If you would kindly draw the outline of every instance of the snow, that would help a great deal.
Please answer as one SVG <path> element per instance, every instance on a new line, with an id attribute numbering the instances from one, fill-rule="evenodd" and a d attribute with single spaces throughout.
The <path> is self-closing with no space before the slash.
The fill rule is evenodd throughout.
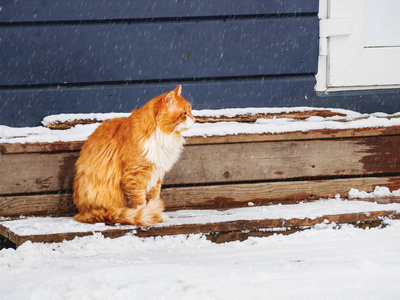
<path id="1" fill-rule="evenodd" d="M 363 199 L 371 198 L 386 197 L 392 197 L 394 196 L 399 197 L 400 195 L 400 189 L 390 192 L 389 188 L 377 186 L 378 187 L 375 187 L 374 191 L 370 193 L 364 191 L 360 191 L 357 189 L 352 188 L 349 192 L 348 194 L 348 198 L 351 199 L 358 199 L 356 198 Z"/>
<path id="2" fill-rule="evenodd" d="M 328 109 L 333 111 L 345 114 L 343 117 L 337 116 L 324 118 L 320 117 L 311 117 L 305 120 L 298 120 L 282 118 L 270 119 L 259 119 L 254 123 L 223 122 L 213 123 L 197 123 L 188 131 L 183 133 L 185 137 L 189 137 L 200 136 L 198 137 L 233 135 L 242 134 L 258 134 L 265 133 L 276 134 L 280 133 L 327 129 L 350 129 L 380 127 L 400 126 L 400 118 L 388 118 L 390 115 L 379 113 L 364 115 L 352 111 L 337 109 Z M 69 141 L 84 141 L 100 124 L 89 124 L 87 125 L 79 125 L 67 130 L 53 130 L 42 127 L 36 127 L 16 128 L 0 125 L 0 143 L 29 143 L 46 142 Z M 223 115 L 230 117 L 242 114 L 271 113 L 314 110 L 322 110 L 322 108 L 304 107 L 296 107 L 294 108 L 257 108 L 210 110 L 201 110 L 193 111 L 195 116 L 219 116 Z M 46 124 L 57 121 L 70 121 L 77 118 L 86 119 L 96 119 L 101 120 L 130 115 L 125 113 L 112 113 L 108 114 L 65 114 L 46 117 L 42 123 Z"/>
<path id="3" fill-rule="evenodd" d="M 131 113 L 87 113 L 85 114 L 81 113 L 78 113 L 74 114 L 62 114 L 52 115 L 48 116 L 43 119 L 42 124 L 43 126 L 47 126 L 52 123 L 61 122 L 70 122 L 78 119 L 87 120 L 92 120 L 103 121 L 114 118 L 124 117 L 128 117 Z"/>
<path id="4" fill-rule="evenodd" d="M 246 241 L 221 244 L 213 244 L 201 235 L 184 235 L 149 238 L 140 238 L 130 234 L 116 239 L 105 238 L 99 233 L 89 236 L 52 244 L 26 242 L 16 250 L 12 249 L 0 249 L 0 299 L 178 299 L 397 299 L 400 294 L 400 220 L 386 220 L 383 228 L 361 229 L 352 226 L 321 223 L 307 230 L 290 235 L 274 235 L 267 238 L 250 238 Z M 307 203 L 258 207 L 249 202 L 249 207 L 224 211 L 207 210 L 168 212 L 169 221 L 155 226 L 276 218 L 315 218 L 322 215 L 388 210 L 400 211 L 400 204 L 383 204 L 361 201 L 346 201 L 338 197 Z M 253 124 L 234 123 L 196 124 L 185 136 L 203 136 L 248 133 L 276 133 L 330 128 L 337 129 L 396 126 L 400 125 L 400 118 L 385 119 L 385 114 L 362 115 L 348 112 L 345 117 L 320 118 L 312 117 L 304 121 L 297 121 L 289 119 L 261 119 Z M 25 143 L 67 141 L 83 141 L 97 128 L 98 124 L 76 126 L 68 130 L 51 130 L 43 127 L 25 128 L 14 128 L 0 125 L 0 143 Z M 3 225 L 22 235 L 59 233 L 63 232 L 102 231 L 111 228 L 103 224 L 88 225 L 76 222 L 69 218 L 31 218 L 14 221 L 3 221 Z M 387 188 L 377 187 L 374 192 L 368 193 L 352 189 L 349 193 L 349 198 L 366 198 L 388 196 L 399 196 L 400 190 L 391 192 Z M 204 111 L 195 113 L 232 115 L 244 113 L 233 110 L 214 112 Z M 118 225 L 126 229 L 135 227 Z M 251 109 L 247 109 L 245 113 L 253 113 Z M 257 108 L 256 113 L 263 112 Z"/>
<path id="5" fill-rule="evenodd" d="M 258 206 L 254 206 L 224 210 L 181 210 L 173 212 L 166 212 L 168 219 L 165 223 L 156 224 L 154 227 L 196 224 L 207 224 L 211 223 L 244 220 L 279 219 L 293 219 L 291 218 L 303 219 L 307 218 L 314 219 L 326 215 L 344 214 L 351 213 L 381 211 L 396 211 L 400 212 L 400 203 L 385 204 L 381 204 L 363 201 L 351 201 L 343 200 L 339 196 L 333 199 L 326 199 L 304 203 L 288 205 Z M 74 232 L 83 232 L 100 231 L 123 228 L 124 229 L 135 229 L 135 226 L 126 226 L 120 225 L 115 227 L 111 227 L 103 224 L 85 224 L 77 222 L 69 217 L 52 218 L 48 217 L 30 217 L 25 219 L 2 222 L 2 225 L 19 235 L 35 235 Z"/>
<path id="6" fill-rule="evenodd" d="M 299 107 L 268 108 L 254 108 L 251 107 L 247 108 L 238 108 L 216 109 L 192 110 L 193 116 L 210 117 L 218 117 L 222 116 L 229 117 L 234 117 L 240 115 L 270 114 L 287 113 L 296 111 L 297 112 L 303 112 L 311 110 L 318 110 L 316 111 L 328 110 L 325 108 Z M 86 114 L 78 113 L 76 114 L 63 114 L 51 115 L 44 118 L 42 122 L 42 126 L 47 126 L 52 123 L 59 122 L 70 122 L 78 119 L 103 121 L 109 119 L 120 117 L 126 117 L 130 115 L 130 113 L 88 113 Z M 341 109 L 329 109 L 330 111 L 342 114 L 351 117 L 358 117 L 362 114 L 353 111 Z"/>
<path id="7" fill-rule="evenodd" d="M 322 299 L 397 299 L 400 291 L 400 221 L 387 219 L 383 228 L 359 229 L 350 225 L 318 224 L 310 229 L 287 236 L 277 235 L 261 238 L 250 238 L 243 242 L 233 242 L 222 244 L 213 244 L 201 235 L 183 235 L 148 238 L 140 238 L 130 234 L 114 239 L 105 238 L 99 233 L 89 236 L 52 244 L 26 242 L 16 250 L 12 249 L 0 249 L 0 281 L 1 299 L 179 299 Z M 400 204 L 380 204 L 362 201 L 347 201 L 338 197 L 294 205 L 279 205 L 263 207 L 251 207 L 219 211 L 206 210 L 169 212 L 168 225 L 215 222 L 267 218 L 315 218 L 322 215 L 381 210 L 400 210 Z M 19 234 L 42 234 L 58 232 L 99 231 L 109 228 L 103 224 L 92 225 L 75 222 L 70 218 L 28 218 L 15 221 L 6 221 L 2 223 Z"/>
<path id="8" fill-rule="evenodd" d="M 57 142 L 82 141 L 86 140 L 89 136 L 101 123 L 97 123 L 98 124 L 79 125 L 67 130 L 52 130 L 47 128 L 41 127 L 25 127 L 19 128 L 11 127 L 0 125 L 0 143 L 20 143 Z"/>
<path id="9" fill-rule="evenodd" d="M 15 299 L 192 299 L 397 299 L 400 291 L 400 220 L 387 221 L 387 227 L 363 230 L 349 225 L 341 226 L 340 230 L 332 224 L 322 224 L 308 230 L 287 236 L 277 235 L 266 238 L 250 238 L 246 241 L 221 244 L 213 244 L 200 235 L 141 238 L 129 235 L 115 239 L 104 238 L 100 234 L 52 244 L 25 243 L 16 250 L 4 249 L 0 251 L 0 287 L 2 300 Z"/>

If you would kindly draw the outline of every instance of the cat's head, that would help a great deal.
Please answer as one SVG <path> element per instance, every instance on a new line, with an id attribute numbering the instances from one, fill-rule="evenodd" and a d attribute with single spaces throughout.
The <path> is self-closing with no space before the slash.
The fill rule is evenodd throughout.
<path id="1" fill-rule="evenodd" d="M 169 93 L 163 95 L 161 99 L 161 103 L 162 107 L 161 112 L 157 118 L 158 124 L 164 132 L 169 133 L 177 132 L 178 133 L 190 129 L 195 122 L 195 119 L 191 111 L 191 106 L 189 102 L 184 99 L 181 95 L 181 91 L 182 89 L 180 85 Z"/>

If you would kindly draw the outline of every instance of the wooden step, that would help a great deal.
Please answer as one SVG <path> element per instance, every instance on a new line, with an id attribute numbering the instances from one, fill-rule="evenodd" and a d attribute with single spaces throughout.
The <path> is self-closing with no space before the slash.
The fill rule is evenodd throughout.
<path id="1" fill-rule="evenodd" d="M 221 208 L 232 206 L 240 206 L 250 201 L 260 204 L 293 202 L 330 197 L 334 197 L 337 193 L 346 198 L 348 190 L 354 188 L 370 192 L 378 185 L 395 190 L 400 188 L 400 147 L 400 126 L 395 127 L 352 130 L 325 130 L 296 133 L 262 135 L 262 134 L 189 138 L 180 160 L 167 175 L 164 181 L 162 196 L 166 203 L 167 208 L 172 209 L 208 207 Z M 0 216 L 39 215 L 74 213 L 71 192 L 74 175 L 74 164 L 78 156 L 82 142 L 60 142 L 58 143 L 24 144 L 0 144 Z"/>
<path id="2" fill-rule="evenodd" d="M 103 224 L 84 224 L 76 222 L 70 217 L 30 217 L 23 219 L 0 222 L 0 234 L 6 237 L 18 247 L 27 241 L 36 242 L 57 242 L 100 233 L 106 237 L 113 238 L 120 237 L 128 233 L 143 237 L 201 233 L 214 242 L 225 242 L 235 240 L 243 240 L 250 236 L 268 236 L 276 233 L 287 234 L 307 229 L 318 224 L 334 223 L 338 225 L 343 224 L 353 224 L 359 226 L 376 226 L 380 224 L 386 219 L 400 219 L 400 203 L 398 197 L 381 202 L 389 204 L 381 204 L 364 201 L 346 201 L 339 199 L 329 199 L 291 205 L 257 206 L 224 210 L 182 210 L 166 213 L 169 218 L 166 222 L 145 228 L 141 227 L 122 225 L 110 226 Z"/>
<path id="3" fill-rule="evenodd" d="M 206 123 L 229 122 L 243 122 L 247 123 L 254 122 L 260 119 L 287 118 L 298 120 L 304 120 L 310 117 L 316 116 L 325 118 L 337 116 L 338 117 L 344 117 L 347 115 L 342 112 L 323 109 L 312 109 L 300 111 L 292 110 L 274 113 L 261 113 L 259 112 L 251 114 L 235 114 L 231 116 L 219 115 L 209 115 L 205 114 L 199 115 L 197 113 L 202 111 L 193 111 L 197 123 Z M 98 118 L 95 114 L 88 114 L 84 115 L 80 114 L 75 114 L 75 118 L 67 121 L 61 121 L 57 120 L 57 115 L 46 117 L 43 122 L 45 127 L 52 129 L 64 130 L 79 125 L 98 123 L 113 117 L 125 117 L 129 115 L 129 113 L 121 113 L 117 114 L 97 114 Z M 256 109 L 259 111 L 262 109 Z"/>
<path id="4" fill-rule="evenodd" d="M 321 198 L 332 198 L 339 194 L 342 199 L 346 198 L 351 187 L 371 193 L 377 185 L 384 186 L 392 190 L 400 189 L 400 126 L 397 120 L 400 116 L 373 116 L 384 121 L 382 127 L 365 127 L 369 116 L 363 115 L 358 119 L 347 119 L 336 112 L 312 110 L 306 112 L 274 115 L 256 114 L 199 118 L 200 122 L 252 122 L 260 118 L 292 118 L 290 130 L 273 132 L 268 130 L 250 134 L 245 130 L 235 134 L 228 130 L 236 124 L 223 123 L 228 133 L 221 135 L 211 135 L 212 131 L 198 131 L 187 139 L 187 144 L 180 160 L 166 176 L 161 194 L 170 218 L 168 222 L 148 228 L 79 224 L 70 217 L 77 211 L 72 202 L 72 186 L 74 175 L 74 166 L 83 142 L 79 141 L 44 143 L 6 144 L 0 140 L 0 221 L 0 234 L 8 238 L 18 246 L 28 240 L 36 242 L 55 242 L 100 232 L 105 236 L 116 237 L 132 232 L 139 236 L 154 236 L 174 234 L 204 233 L 209 239 L 219 242 L 245 238 L 249 236 L 267 236 L 274 233 L 291 233 L 324 222 L 347 223 L 369 226 L 380 224 L 383 218 L 398 218 L 399 207 L 391 207 L 399 198 L 375 199 L 377 207 L 352 210 L 332 210 L 336 205 L 328 206 L 316 214 L 299 214 L 272 215 L 268 214 L 282 204 L 285 209 L 297 207 L 304 208 L 302 201 L 317 201 Z M 314 130 L 300 131 L 298 126 L 308 124 L 310 116 L 331 125 Z M 32 218 L 10 221 L 21 216 L 63 216 L 63 218 Z M 242 208 L 255 214 L 259 210 L 266 214 L 239 216 Z M 241 128 L 263 124 L 264 120 L 256 124 L 240 123 Z M 210 216 L 207 222 L 199 222 L 199 216 Z M 362 121 L 364 125 L 360 127 L 350 125 L 354 122 Z M 201 124 L 200 128 L 210 128 L 214 124 Z M 68 231 L 58 231 L 54 228 L 66 228 Z M 39 228 L 46 228 L 50 231 L 42 232 Z M 250 201 L 255 207 L 246 207 Z M 366 203 L 360 201 L 347 203 Z"/>

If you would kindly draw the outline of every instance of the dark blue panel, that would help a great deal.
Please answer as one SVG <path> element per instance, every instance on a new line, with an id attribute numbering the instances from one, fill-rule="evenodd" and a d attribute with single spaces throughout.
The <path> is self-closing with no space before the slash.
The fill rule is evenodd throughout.
<path id="1" fill-rule="evenodd" d="M 318 0 L 245 0 L 194 0 L 190 1 L 182 0 L 76 0 L 51 0 L 47 1 L 39 0 L 1 0 L 0 3 L 2 7 L 0 14 L 0 22 L 27 22 L 50 21 L 68 21 L 118 19 L 138 19 L 192 17 L 204 17 L 242 15 L 253 15 L 294 14 L 301 13 L 318 14 Z"/>
<path id="2" fill-rule="evenodd" d="M 378 111 L 392 113 L 400 111 L 400 89 L 332 93 L 330 94 L 316 95 L 314 91 L 315 80 L 314 76 L 242 80 L 211 81 L 183 83 L 183 95 L 190 101 L 195 109 L 238 107 L 283 107 L 306 106 L 350 109 L 365 113 L 370 113 Z M 48 115 L 62 113 L 119 112 L 128 112 L 142 105 L 151 98 L 175 88 L 177 83 L 151 84 L 141 84 L 116 86 L 33 89 L 0 90 L 0 124 L 11 126 L 38 126 L 43 118 Z"/>
<path id="3" fill-rule="evenodd" d="M 54 84 L 123 81 L 135 81 L 167 79 L 234 77 L 285 74 L 309 74 L 317 72 L 318 40 L 318 17 L 303 17 L 217 21 L 213 20 L 198 22 L 191 21 L 179 22 L 161 22 L 122 24 L 102 24 L 26 26 L 4 27 L 0 29 L 2 40 L 0 51 L 0 85 Z"/>
<path id="4" fill-rule="evenodd" d="M 37 126 L 45 115 L 64 113 L 113 112 L 127 112 L 139 107 L 149 100 L 158 95 L 169 91 L 176 87 L 177 83 L 149 84 L 144 85 L 140 84 L 116 86 L 60 88 L 28 89 L 0 91 L 0 124 L 12 126 Z M 293 99 L 304 99 L 308 91 L 313 90 L 314 80 L 313 76 L 302 78 L 289 78 L 215 81 L 182 83 L 184 97 L 192 103 L 195 109 L 237 107 L 247 107 L 251 106 L 258 107 L 276 105 L 281 106 Z"/>
<path id="5" fill-rule="evenodd" d="M 349 109 L 365 113 L 380 112 L 392 113 L 400 111 L 400 89 L 332 93 L 317 96 L 314 91 L 315 80 L 314 76 L 305 76 L 303 77 L 271 78 L 244 80 L 211 81 L 183 83 L 183 95 L 190 101 L 195 109 L 238 107 L 284 107 L 305 106 Z M 128 112 L 140 106 L 157 95 L 174 89 L 177 83 L 123 85 L 95 87 L 88 87 L 0 90 L 0 124 L 11 126 L 38 126 L 45 115 L 62 113 L 117 112 Z"/>

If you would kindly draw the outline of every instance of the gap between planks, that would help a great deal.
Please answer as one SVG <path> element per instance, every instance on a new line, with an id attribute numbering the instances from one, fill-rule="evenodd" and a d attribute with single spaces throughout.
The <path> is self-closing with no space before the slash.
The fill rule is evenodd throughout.
<path id="1" fill-rule="evenodd" d="M 206 186 L 178 187 L 162 188 L 161 197 L 164 201 L 167 210 L 210 208 L 222 209 L 247 206 L 250 201 L 256 205 L 291 204 L 298 203 L 302 201 L 311 201 L 323 198 L 332 198 L 339 194 L 345 199 L 351 188 L 372 192 L 376 186 L 384 186 L 392 190 L 398 189 L 400 185 L 400 176 L 394 177 L 373 177 L 319 180 L 274 182 L 218 185 Z M 22 215 L 70 215 L 76 212 L 72 199 L 72 194 L 41 194 L 39 195 L 24 195 L 0 196 L 0 216 L 7 217 L 14 217 Z M 400 199 L 394 198 L 383 198 L 389 201 L 396 202 Z M 370 201 L 384 201 L 382 198 Z M 360 199 L 369 201 L 371 199 Z"/>

